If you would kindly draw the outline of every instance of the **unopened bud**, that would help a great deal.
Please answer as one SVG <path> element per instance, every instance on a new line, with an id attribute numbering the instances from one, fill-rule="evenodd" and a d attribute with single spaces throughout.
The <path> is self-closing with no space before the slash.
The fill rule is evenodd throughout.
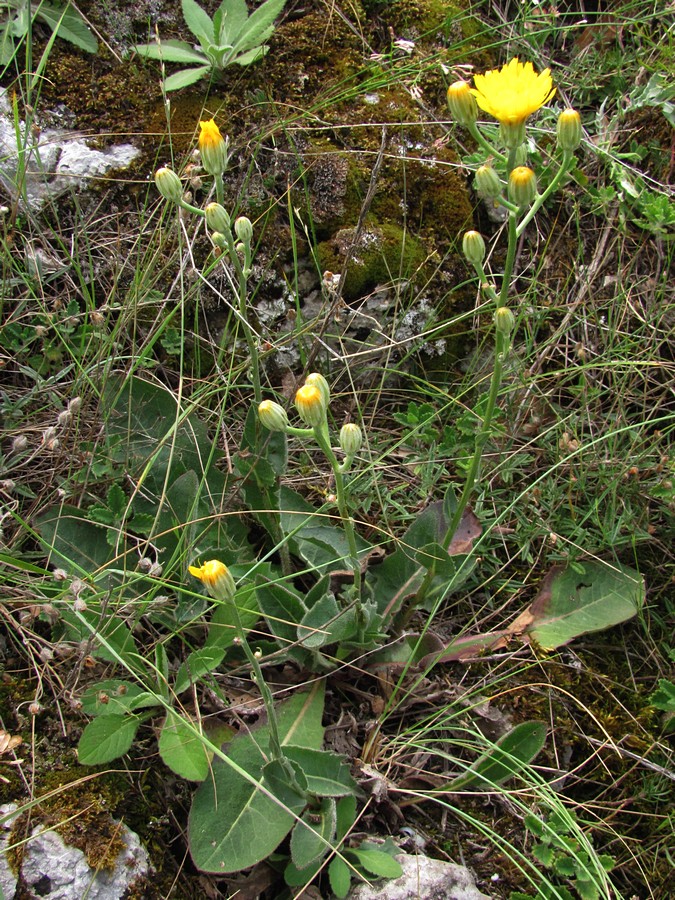
<path id="1" fill-rule="evenodd" d="M 563 151 L 570 152 L 576 151 L 580 145 L 582 137 L 582 127 L 580 115 L 576 110 L 569 108 L 561 112 L 558 118 L 557 125 L 557 139 L 558 145 Z"/>
<path id="2" fill-rule="evenodd" d="M 463 239 L 462 246 L 464 254 L 468 261 L 474 265 L 481 265 L 486 255 L 486 249 L 484 241 L 480 233 L 474 230 L 470 230 L 465 233 Z"/>
<path id="3" fill-rule="evenodd" d="M 316 386 L 312 384 L 305 384 L 296 393 L 294 402 L 299 415 L 305 424 L 312 427 L 319 426 L 325 420 L 326 410 L 320 389 Z"/>
<path id="4" fill-rule="evenodd" d="M 156 171 L 154 178 L 157 187 L 161 195 L 167 200 L 171 202 L 178 203 L 182 200 L 183 194 L 183 189 L 180 179 L 177 174 L 167 167 L 162 167 Z"/>
<path id="5" fill-rule="evenodd" d="M 476 101 L 471 91 L 470 85 L 464 81 L 460 80 L 449 86 L 447 93 L 447 98 L 448 104 L 451 114 L 458 124 L 466 126 L 476 122 L 477 118 L 477 108 Z"/>
<path id="6" fill-rule="evenodd" d="M 205 217 L 207 225 L 210 231 L 220 233 L 227 233 L 231 228 L 231 220 L 229 215 L 222 205 L 213 201 L 205 207 Z"/>
<path id="7" fill-rule="evenodd" d="M 229 157 L 228 150 L 228 140 L 222 136 L 218 127 L 213 119 L 208 121 L 201 121 L 198 143 L 203 168 L 211 175 L 221 175 L 226 169 Z"/>
<path id="8" fill-rule="evenodd" d="M 347 423 L 342 426 L 339 436 L 339 443 L 342 450 L 348 457 L 352 457 L 360 451 L 363 443 L 363 434 L 360 427 L 354 423 Z"/>
<path id="9" fill-rule="evenodd" d="M 500 307 L 495 311 L 494 318 L 495 326 L 498 332 L 506 336 L 509 336 L 515 326 L 515 318 L 513 313 L 508 307 Z"/>
<path id="10" fill-rule="evenodd" d="M 218 601 L 226 603 L 233 601 L 236 591 L 236 585 L 233 577 L 228 568 L 221 562 L 217 560 L 210 560 L 199 567 L 189 566 L 189 573 L 203 582 L 211 596 Z"/>
<path id="11" fill-rule="evenodd" d="M 330 403 L 330 387 L 325 377 L 319 373 L 313 372 L 308 375 L 305 380 L 305 385 L 311 385 L 318 388 L 321 394 L 324 407 L 326 410 Z"/>
<path id="12" fill-rule="evenodd" d="M 240 241 L 245 245 L 250 246 L 253 236 L 253 228 L 251 220 L 244 216 L 236 218 L 234 225 L 235 233 L 239 241 Z"/>
<path id="13" fill-rule="evenodd" d="M 533 171 L 529 167 L 523 166 L 518 166 L 511 171 L 509 178 L 509 197 L 518 207 L 525 207 L 531 205 L 535 198 L 537 193 L 537 188 L 536 177 Z"/>
<path id="14" fill-rule="evenodd" d="M 278 403 L 270 400 L 264 400 L 259 404 L 258 411 L 259 420 L 264 427 L 273 432 L 285 432 L 289 425 L 287 413 Z"/>
<path id="15" fill-rule="evenodd" d="M 13 438 L 12 443 L 12 452 L 21 452 L 25 450 L 28 446 L 28 438 L 23 434 L 19 434 Z"/>
<path id="16" fill-rule="evenodd" d="M 482 165 L 477 170 L 475 176 L 475 185 L 478 195 L 485 200 L 494 200 L 500 197 L 503 192 L 503 186 L 498 174 L 490 165 Z"/>

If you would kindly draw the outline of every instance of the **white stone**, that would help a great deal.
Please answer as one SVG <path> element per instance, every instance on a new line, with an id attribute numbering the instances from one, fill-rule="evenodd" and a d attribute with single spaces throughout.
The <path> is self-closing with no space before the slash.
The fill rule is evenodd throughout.
<path id="1" fill-rule="evenodd" d="M 81 134 L 69 130 L 48 128 L 36 133 L 36 138 L 26 137 L 25 122 L 19 121 L 20 142 L 17 146 L 17 132 L 12 108 L 4 89 L 0 89 L 0 181 L 15 201 L 19 191 L 20 206 L 38 213 L 46 203 L 55 199 L 72 189 L 82 189 L 93 179 L 104 176 L 108 171 L 127 167 L 142 151 L 127 143 L 100 150 L 90 148 Z M 20 173 L 18 145 L 22 149 L 25 160 L 25 176 Z"/>
<path id="2" fill-rule="evenodd" d="M 355 885 L 350 891 L 347 900 L 490 900 L 489 896 L 482 893 L 477 889 L 473 876 L 467 868 L 421 855 L 398 854 L 396 858 L 403 868 L 402 876 L 394 880 L 376 880 L 373 885 L 361 884 Z"/>

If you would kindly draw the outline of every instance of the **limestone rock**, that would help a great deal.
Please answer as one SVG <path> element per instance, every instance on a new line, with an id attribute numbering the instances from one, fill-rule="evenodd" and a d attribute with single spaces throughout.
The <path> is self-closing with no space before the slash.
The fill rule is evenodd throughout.
<path id="1" fill-rule="evenodd" d="M 397 854 L 396 858 L 403 868 L 402 876 L 394 880 L 378 880 L 373 885 L 361 884 L 354 886 L 348 896 L 348 900 L 491 900 L 488 896 L 478 890 L 471 872 L 465 867 L 430 858 L 424 855 Z"/>

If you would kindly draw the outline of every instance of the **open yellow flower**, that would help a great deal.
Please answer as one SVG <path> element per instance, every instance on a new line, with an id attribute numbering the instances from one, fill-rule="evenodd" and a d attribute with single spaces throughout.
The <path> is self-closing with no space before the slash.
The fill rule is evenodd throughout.
<path id="1" fill-rule="evenodd" d="M 472 92 L 479 107 L 504 125 L 518 125 L 525 122 L 528 117 L 551 99 L 555 93 L 549 68 L 540 73 L 535 72 L 531 62 L 521 63 L 517 57 L 499 69 L 491 70 L 482 75 L 478 74 L 474 75 L 475 87 Z"/>

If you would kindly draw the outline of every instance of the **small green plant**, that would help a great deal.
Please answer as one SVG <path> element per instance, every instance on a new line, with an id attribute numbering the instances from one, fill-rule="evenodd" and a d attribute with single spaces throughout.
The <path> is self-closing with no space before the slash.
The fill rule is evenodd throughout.
<path id="1" fill-rule="evenodd" d="M 526 816 L 524 823 L 529 832 L 537 839 L 531 850 L 536 859 L 554 874 L 567 880 L 572 890 L 560 885 L 553 888 L 543 885 L 538 896 L 547 900 L 558 897 L 562 900 L 574 900 L 574 892 L 583 900 L 599 900 L 603 883 L 603 874 L 612 871 L 615 859 L 608 855 L 595 853 L 590 842 L 586 846 L 578 839 L 576 817 L 573 812 L 565 811 L 565 813 L 554 812 L 545 821 L 531 814 Z M 512 891 L 509 900 L 532 900 L 530 895 Z"/>
<path id="2" fill-rule="evenodd" d="M 30 2 L 30 0 L 5 0 L 0 7 L 0 65 L 5 66 L 10 63 L 17 49 L 17 45 L 31 36 L 33 21 L 40 21 L 52 29 L 54 35 L 68 41 L 86 52 L 96 53 L 98 49 L 97 40 L 79 12 L 68 3 L 50 2 Z"/>
<path id="3" fill-rule="evenodd" d="M 285 6 L 285 0 L 267 0 L 249 16 L 245 0 L 223 0 L 212 18 L 193 0 L 182 0 L 182 9 L 186 24 L 200 44 L 201 51 L 194 49 L 190 43 L 178 40 L 161 40 L 136 46 L 134 51 L 147 58 L 165 62 L 186 63 L 194 65 L 170 76 L 165 81 L 165 90 L 172 91 L 185 87 L 215 72 L 221 72 L 230 65 L 246 66 L 262 58 L 269 49 L 265 42 L 273 33 L 275 20 Z"/>

